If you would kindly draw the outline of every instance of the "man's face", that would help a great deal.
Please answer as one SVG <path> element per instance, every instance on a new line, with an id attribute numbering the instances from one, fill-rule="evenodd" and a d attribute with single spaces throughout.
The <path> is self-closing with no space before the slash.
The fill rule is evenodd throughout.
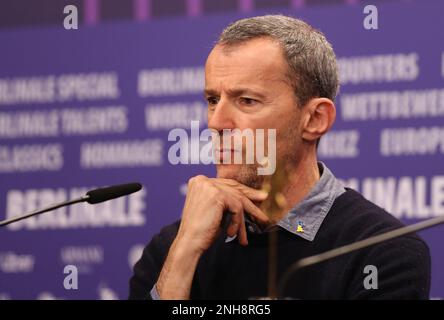
<path id="1" fill-rule="evenodd" d="M 297 105 L 293 89 L 286 76 L 288 69 L 281 47 L 275 42 L 267 38 L 258 38 L 235 45 L 228 46 L 218 45 L 211 52 L 207 60 L 205 68 L 205 95 L 208 102 L 208 124 L 209 128 L 222 134 L 222 129 L 252 129 L 254 133 L 258 129 L 265 129 L 265 141 L 267 141 L 267 129 L 276 129 L 276 161 L 288 167 L 297 165 L 302 142 L 301 135 L 301 110 Z M 228 155 L 223 151 L 220 156 L 221 163 L 217 165 L 217 177 L 234 179 L 244 184 L 258 188 L 263 180 L 263 176 L 258 176 L 257 171 L 258 164 L 226 164 L 222 163 L 224 156 Z M 223 149 L 223 142 L 221 137 L 219 148 Z M 245 143 L 242 150 L 245 160 Z M 233 160 L 234 151 L 230 156 Z"/>

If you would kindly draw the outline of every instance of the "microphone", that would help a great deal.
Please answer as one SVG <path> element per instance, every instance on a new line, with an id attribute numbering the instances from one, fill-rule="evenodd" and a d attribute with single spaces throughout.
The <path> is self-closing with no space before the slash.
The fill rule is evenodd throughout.
<path id="1" fill-rule="evenodd" d="M 139 183 L 128 183 L 126 184 L 118 185 L 90 190 L 85 195 L 89 197 L 84 200 L 90 204 L 95 204 L 114 199 L 123 196 L 125 196 L 138 191 L 142 189 L 142 185 Z"/>
<path id="2" fill-rule="evenodd" d="M 129 183 L 125 184 L 117 185 L 106 187 L 100 188 L 88 191 L 85 195 L 80 198 L 56 204 L 46 208 L 35 211 L 31 213 L 20 216 L 14 217 L 6 220 L 0 221 L 0 227 L 40 214 L 60 208 L 66 206 L 77 203 L 86 202 L 90 204 L 95 204 L 110 200 L 136 192 L 142 189 L 142 185 L 139 183 Z"/>
<path id="3" fill-rule="evenodd" d="M 279 282 L 278 291 L 278 297 L 282 298 L 284 293 L 285 287 L 292 274 L 301 269 L 310 266 L 359 250 L 379 243 L 428 228 L 444 223 L 444 216 L 441 216 L 433 218 L 410 225 L 392 230 L 375 236 L 346 245 L 315 255 L 304 258 L 297 261 L 288 268 Z"/>

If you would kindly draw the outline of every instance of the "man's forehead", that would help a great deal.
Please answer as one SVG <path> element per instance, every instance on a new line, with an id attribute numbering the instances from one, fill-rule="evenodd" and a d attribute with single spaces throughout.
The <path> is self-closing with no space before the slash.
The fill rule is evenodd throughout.
<path id="1" fill-rule="evenodd" d="M 210 54 L 205 65 L 205 73 L 207 82 L 212 77 L 224 77 L 229 76 L 240 80 L 253 78 L 258 81 L 267 81 L 286 80 L 288 66 L 284 58 L 283 53 L 278 44 L 268 39 L 260 39 L 247 40 L 241 43 L 217 45 Z"/>
<path id="2" fill-rule="evenodd" d="M 213 58 L 234 58 L 245 57 L 246 59 L 251 58 L 262 58 L 266 62 L 267 58 L 271 56 L 277 60 L 281 60 L 276 58 L 284 58 L 284 54 L 280 44 L 276 41 L 270 38 L 266 37 L 260 37 L 258 38 L 250 39 L 242 41 L 238 41 L 231 43 L 225 43 L 217 44 L 211 51 L 209 55 L 207 60 L 213 60 Z"/>

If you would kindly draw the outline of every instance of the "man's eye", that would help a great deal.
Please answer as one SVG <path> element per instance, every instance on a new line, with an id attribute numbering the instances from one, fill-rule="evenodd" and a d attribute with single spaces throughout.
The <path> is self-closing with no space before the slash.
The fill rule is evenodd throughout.
<path id="1" fill-rule="evenodd" d="M 218 99 L 215 97 L 207 97 L 206 99 L 209 105 L 216 105 L 218 103 Z"/>
<path id="2" fill-rule="evenodd" d="M 257 103 L 257 100 L 250 98 L 242 97 L 240 100 L 242 104 L 247 105 L 253 105 Z"/>

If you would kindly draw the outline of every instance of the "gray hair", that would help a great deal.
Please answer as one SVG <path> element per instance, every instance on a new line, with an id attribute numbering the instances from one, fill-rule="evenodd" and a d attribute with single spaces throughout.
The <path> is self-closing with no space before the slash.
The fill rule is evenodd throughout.
<path id="1" fill-rule="evenodd" d="M 296 97 L 300 106 L 304 106 L 311 98 L 320 97 L 325 97 L 334 101 L 339 88 L 338 71 L 336 59 L 334 52 L 331 45 L 322 33 L 301 20 L 282 15 L 267 15 L 243 19 L 236 21 L 224 29 L 215 45 L 232 45 L 253 39 L 263 37 L 269 37 L 279 43 L 283 49 L 289 67 L 289 71 L 287 75 L 294 89 Z"/>

